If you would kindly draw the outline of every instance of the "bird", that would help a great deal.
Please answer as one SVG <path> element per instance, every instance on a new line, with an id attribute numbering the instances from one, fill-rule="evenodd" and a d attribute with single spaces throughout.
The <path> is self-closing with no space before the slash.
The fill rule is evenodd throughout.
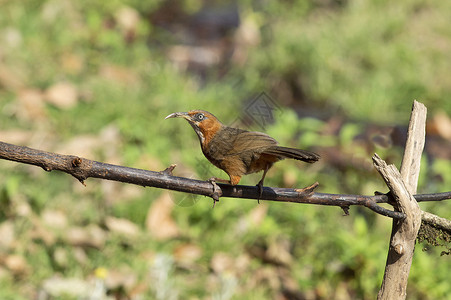
<path id="1" fill-rule="evenodd" d="M 198 137 L 203 154 L 213 165 L 227 173 L 229 177 L 229 180 L 213 177 L 209 179 L 214 185 L 216 181 L 236 186 L 244 175 L 263 171 L 263 175 L 257 185 L 259 193 L 258 202 L 262 195 L 264 180 L 268 170 L 272 167 L 275 162 L 288 158 L 310 163 L 314 163 L 320 159 L 320 155 L 310 151 L 280 146 L 276 140 L 265 133 L 230 127 L 223 124 L 212 113 L 202 110 L 193 110 L 186 112 L 177 112 L 168 115 L 165 119 L 174 118 L 183 118 L 191 125 Z"/>

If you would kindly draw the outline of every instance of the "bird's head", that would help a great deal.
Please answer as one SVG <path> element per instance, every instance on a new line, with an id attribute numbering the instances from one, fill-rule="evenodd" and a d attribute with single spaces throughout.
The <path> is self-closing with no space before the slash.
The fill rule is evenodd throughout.
<path id="1" fill-rule="evenodd" d="M 183 118 L 188 121 L 198 136 L 202 146 L 204 143 L 208 143 L 211 139 L 216 133 L 223 125 L 214 115 L 206 111 L 202 110 L 192 110 L 187 112 L 177 112 L 169 115 L 164 119 L 175 118 Z"/>

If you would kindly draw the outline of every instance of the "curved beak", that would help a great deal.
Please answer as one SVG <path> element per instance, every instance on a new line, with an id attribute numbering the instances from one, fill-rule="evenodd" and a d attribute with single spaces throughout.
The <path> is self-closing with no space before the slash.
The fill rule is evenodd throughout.
<path id="1" fill-rule="evenodd" d="M 189 118 L 189 116 L 187 112 L 175 112 L 177 113 L 173 113 L 165 117 L 165 119 L 173 118 L 177 118 L 180 117 L 184 118 L 188 120 Z"/>

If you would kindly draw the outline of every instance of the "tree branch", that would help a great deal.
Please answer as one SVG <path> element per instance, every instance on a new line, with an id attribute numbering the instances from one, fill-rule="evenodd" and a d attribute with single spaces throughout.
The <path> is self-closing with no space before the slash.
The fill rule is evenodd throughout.
<path id="1" fill-rule="evenodd" d="M 213 197 L 214 191 L 212 182 L 172 176 L 173 165 L 161 172 L 150 171 L 103 163 L 71 155 L 64 155 L 0 142 L 0 158 L 8 160 L 42 167 L 45 171 L 60 170 L 73 176 L 83 183 L 89 177 L 116 181 L 189 193 Z M 313 189 L 317 187 L 317 183 L 304 189 L 278 188 L 264 187 L 260 200 L 300 203 L 335 206 L 341 207 L 346 213 L 350 206 L 355 205 L 364 206 L 382 215 L 397 219 L 401 219 L 405 217 L 403 213 L 391 211 L 376 204 L 392 202 L 392 197 L 388 194 L 373 196 L 332 194 L 322 193 L 313 193 Z M 220 197 L 259 199 L 259 194 L 257 186 L 230 185 L 217 183 L 220 189 L 218 192 Z M 451 191 L 447 193 L 416 195 L 417 201 L 437 201 L 451 199 Z"/>
<path id="2" fill-rule="evenodd" d="M 428 212 L 422 211 L 422 221 L 428 224 L 448 232 L 451 233 L 451 221 L 447 219 L 437 216 Z"/>
<path id="3" fill-rule="evenodd" d="M 405 299 L 407 294 L 407 283 L 415 247 L 415 243 L 421 223 L 421 210 L 417 202 L 412 195 L 416 193 L 417 186 L 420 169 L 421 158 L 425 141 L 425 131 L 427 110 L 424 105 L 414 100 L 410 119 L 405 149 L 400 173 L 394 165 L 388 165 L 375 154 L 373 158 L 374 165 L 385 181 L 395 199 L 393 205 L 396 211 L 403 212 L 407 217 L 402 220 L 393 220 L 392 230 L 383 281 L 377 297 L 378 300 L 383 299 Z"/>

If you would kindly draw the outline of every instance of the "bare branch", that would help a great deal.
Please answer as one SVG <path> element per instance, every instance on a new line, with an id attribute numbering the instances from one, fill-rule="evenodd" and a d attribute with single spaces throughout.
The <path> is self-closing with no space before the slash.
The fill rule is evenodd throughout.
<path id="1" fill-rule="evenodd" d="M 416 101 L 414 101 L 410 119 L 405 150 L 401 167 L 401 174 L 394 165 L 388 165 L 375 154 L 373 158 L 374 165 L 383 178 L 390 190 L 393 196 L 395 201 L 393 205 L 396 211 L 403 212 L 407 217 L 402 220 L 393 220 L 393 224 L 383 281 L 377 299 L 405 299 L 407 294 L 407 283 L 415 247 L 415 243 L 421 223 L 421 209 L 413 196 L 416 192 L 422 154 L 425 141 L 425 131 L 427 110 L 424 105 Z"/>
<path id="2" fill-rule="evenodd" d="M 0 158 L 23 163 L 39 166 L 48 171 L 57 170 L 65 172 L 73 176 L 83 183 L 88 177 L 112 180 L 144 186 L 160 188 L 213 197 L 215 192 L 223 197 L 255 199 L 259 198 L 258 188 L 254 186 L 245 186 L 241 185 L 233 186 L 217 183 L 221 191 L 214 191 L 213 186 L 209 181 L 203 181 L 180 177 L 172 176 L 172 171 L 176 165 L 172 165 L 165 170 L 160 172 L 150 171 L 103 163 L 69 155 L 64 155 L 0 142 Z M 335 206 L 340 207 L 346 211 L 350 206 L 355 205 L 365 206 L 379 214 L 393 218 L 400 219 L 406 217 L 403 213 L 391 211 L 376 204 L 389 202 L 393 201 L 391 196 L 386 194 L 374 196 L 330 194 L 324 193 L 312 193 L 316 185 L 309 189 L 297 189 L 264 187 L 260 200 L 300 203 Z M 416 195 L 417 201 L 435 201 L 451 199 L 451 192 L 447 193 Z"/>
<path id="3" fill-rule="evenodd" d="M 386 182 L 395 198 L 395 209 L 406 214 L 405 220 L 394 220 L 385 270 L 384 277 L 380 290 L 378 294 L 378 299 L 406 299 L 406 293 L 407 281 L 413 255 L 416 237 L 421 224 L 421 212 L 415 199 L 412 197 L 404 183 L 399 172 L 394 165 L 387 165 L 376 153 L 372 159 L 376 168 Z"/>
<path id="4" fill-rule="evenodd" d="M 423 104 L 414 100 L 413 106 L 410 121 L 409 120 L 408 136 L 406 142 L 405 150 L 401 166 L 400 172 L 404 182 L 409 192 L 412 194 L 416 193 L 420 169 L 421 158 L 425 141 L 425 133 L 427 109 Z"/>
<path id="5" fill-rule="evenodd" d="M 446 231 L 450 233 L 451 233 L 451 221 L 447 219 L 437 216 L 428 212 L 426 212 L 422 211 L 422 221 L 426 223 L 434 226 L 438 228 Z"/>

